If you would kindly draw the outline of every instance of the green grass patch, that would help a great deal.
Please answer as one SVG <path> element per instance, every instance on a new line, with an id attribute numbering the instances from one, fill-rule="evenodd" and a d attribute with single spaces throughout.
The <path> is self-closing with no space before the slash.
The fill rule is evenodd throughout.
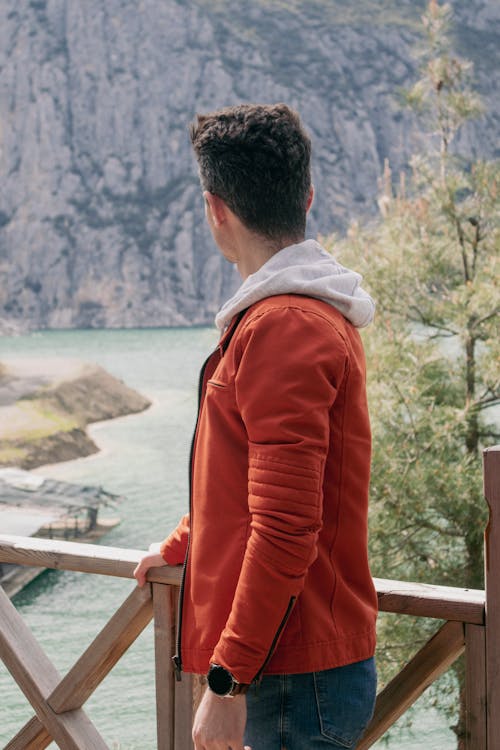
<path id="1" fill-rule="evenodd" d="M 60 432 L 68 432 L 76 428 L 81 427 L 81 423 L 74 417 L 51 408 L 49 404 L 42 399 L 22 399 L 17 402 L 17 406 L 32 417 L 32 427 L 29 429 L 22 429 L 15 439 L 32 440 L 36 440 Z"/>
<path id="2" fill-rule="evenodd" d="M 16 466 L 21 464 L 28 454 L 27 450 L 23 448 L 9 445 L 4 445 L 0 444 L 0 466 Z"/>

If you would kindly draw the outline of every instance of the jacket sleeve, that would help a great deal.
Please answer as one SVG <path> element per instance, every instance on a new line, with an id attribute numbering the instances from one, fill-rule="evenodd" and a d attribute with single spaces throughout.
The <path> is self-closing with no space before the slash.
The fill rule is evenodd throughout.
<path id="1" fill-rule="evenodd" d="M 179 523 L 172 533 L 160 544 L 160 553 L 167 564 L 172 565 L 176 565 L 183 564 L 186 557 L 190 526 L 190 519 L 189 514 L 183 516 Z"/>
<path id="2" fill-rule="evenodd" d="M 295 600 L 302 590 L 308 568 L 317 556 L 317 537 L 322 524 L 322 489 L 325 461 L 330 441 L 330 410 L 346 368 L 347 356 L 344 340 L 329 321 L 310 311 L 286 307 L 271 310 L 249 321 L 238 338 L 241 354 L 236 379 L 236 399 L 248 436 L 248 502 L 250 518 L 250 534 L 230 615 L 211 660 L 230 670 L 238 681 L 248 684 L 256 678 L 274 650 Z"/>

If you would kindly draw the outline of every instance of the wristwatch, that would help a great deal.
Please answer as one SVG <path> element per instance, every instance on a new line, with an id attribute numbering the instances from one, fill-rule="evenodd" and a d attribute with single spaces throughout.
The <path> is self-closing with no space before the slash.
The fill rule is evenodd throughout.
<path id="1" fill-rule="evenodd" d="M 211 664 L 207 677 L 208 688 L 217 695 L 221 697 L 232 697 L 239 694 L 243 694 L 248 691 L 249 685 L 247 684 L 238 683 L 230 672 L 224 667 L 217 664 Z"/>

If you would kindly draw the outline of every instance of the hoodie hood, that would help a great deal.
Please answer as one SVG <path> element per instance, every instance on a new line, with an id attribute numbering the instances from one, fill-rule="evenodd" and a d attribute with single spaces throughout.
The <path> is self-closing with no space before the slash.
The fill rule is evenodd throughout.
<path id="1" fill-rule="evenodd" d="M 360 328 L 366 326 L 373 320 L 375 304 L 371 297 L 361 288 L 361 275 L 342 266 L 315 240 L 306 240 L 300 243 L 286 247 L 275 254 L 256 272 L 247 278 L 232 297 L 225 303 L 215 318 L 215 323 L 219 329 L 224 330 L 235 314 L 268 297 L 283 294 L 298 294 L 322 300 L 336 308 L 356 327 Z"/>

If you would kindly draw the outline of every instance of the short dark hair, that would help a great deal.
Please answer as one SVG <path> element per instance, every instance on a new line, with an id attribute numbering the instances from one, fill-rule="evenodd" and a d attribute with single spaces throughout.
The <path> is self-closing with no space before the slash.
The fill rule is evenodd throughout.
<path id="1" fill-rule="evenodd" d="M 298 114 L 286 105 L 279 103 L 274 105 L 244 104 L 197 116 L 190 128 L 191 140 L 199 166 L 201 183 L 204 189 L 220 197 L 248 228 L 270 239 L 294 239 L 305 235 L 307 204 L 311 183 L 310 165 L 311 141 L 301 124 Z"/>

